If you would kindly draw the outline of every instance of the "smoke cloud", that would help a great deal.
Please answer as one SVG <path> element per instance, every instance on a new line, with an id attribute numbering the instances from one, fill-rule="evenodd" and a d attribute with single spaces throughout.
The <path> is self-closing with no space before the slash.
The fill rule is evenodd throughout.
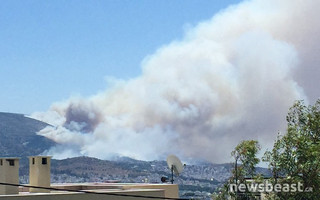
<path id="1" fill-rule="evenodd" d="M 286 126 L 285 117 L 290 106 L 298 99 L 313 101 L 318 97 L 319 92 L 318 82 L 320 75 L 319 39 L 320 23 L 320 1 L 304 0 L 254 0 L 243 2 L 225 9 L 208 20 L 187 31 L 183 40 L 173 42 L 157 50 L 153 55 L 146 57 L 142 63 L 143 72 L 140 76 L 128 81 L 112 80 L 112 86 L 105 91 L 89 98 L 73 97 L 66 101 L 53 104 L 48 112 L 34 113 L 33 117 L 53 124 L 38 133 L 55 141 L 60 144 L 47 152 L 58 158 L 69 156 L 84 155 L 106 158 L 117 156 L 127 156 L 139 159 L 153 160 L 165 158 L 170 152 L 185 158 L 194 158 L 203 159 L 217 163 L 230 161 L 230 152 L 239 141 L 246 139 L 258 139 L 264 147 L 271 147 L 278 131 L 285 130 Z"/>

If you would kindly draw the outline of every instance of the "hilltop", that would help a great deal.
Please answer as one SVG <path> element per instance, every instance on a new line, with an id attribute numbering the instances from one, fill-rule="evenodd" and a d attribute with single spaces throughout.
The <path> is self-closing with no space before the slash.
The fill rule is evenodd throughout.
<path id="1" fill-rule="evenodd" d="M 16 157 L 22 157 L 34 155 L 38 155 L 56 144 L 54 142 L 44 137 L 36 134 L 38 132 L 49 124 L 27 117 L 22 114 L 17 114 L 0 112 L 0 156 L 3 157 L 13 156 Z"/>

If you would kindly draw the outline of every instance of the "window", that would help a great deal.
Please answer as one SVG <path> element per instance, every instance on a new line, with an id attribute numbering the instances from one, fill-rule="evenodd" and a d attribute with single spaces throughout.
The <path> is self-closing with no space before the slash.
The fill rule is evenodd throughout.
<path id="1" fill-rule="evenodd" d="M 34 166 L 35 162 L 35 158 L 32 158 L 32 163 Z"/>
<path id="2" fill-rule="evenodd" d="M 7 159 L 7 161 L 8 161 L 10 166 L 14 166 L 15 164 L 14 165 L 14 160 L 12 159 Z"/>
<path id="3" fill-rule="evenodd" d="M 42 158 L 42 164 L 45 165 L 47 164 L 47 158 Z"/>

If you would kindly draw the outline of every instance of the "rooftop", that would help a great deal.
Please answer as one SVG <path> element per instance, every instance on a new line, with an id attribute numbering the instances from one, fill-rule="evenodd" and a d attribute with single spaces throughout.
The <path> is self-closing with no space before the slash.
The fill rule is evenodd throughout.
<path id="1" fill-rule="evenodd" d="M 23 196 L 23 199 L 29 198 L 33 200 L 41 200 L 47 199 L 54 196 L 54 199 L 62 200 L 71 198 L 79 199 L 92 199 L 92 195 L 104 195 L 105 199 L 131 199 L 135 197 L 138 199 L 145 197 L 159 197 L 160 199 L 169 198 L 179 198 L 178 191 L 178 185 L 172 184 L 156 184 L 134 183 L 61 183 L 59 184 L 51 184 L 50 188 L 56 189 L 58 190 L 53 190 L 49 193 L 33 193 L 29 192 L 29 188 L 20 186 L 19 189 L 19 194 L 5 195 L 0 195 L 0 199 L 12 200 L 21 199 Z"/>

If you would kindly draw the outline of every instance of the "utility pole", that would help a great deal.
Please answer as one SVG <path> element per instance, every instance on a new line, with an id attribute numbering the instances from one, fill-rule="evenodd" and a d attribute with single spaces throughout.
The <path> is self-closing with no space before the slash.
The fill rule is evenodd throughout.
<path id="1" fill-rule="evenodd" d="M 236 187 L 236 200 L 238 200 L 238 169 L 237 162 L 239 158 L 239 156 L 238 154 L 235 158 L 235 173 Z"/>

